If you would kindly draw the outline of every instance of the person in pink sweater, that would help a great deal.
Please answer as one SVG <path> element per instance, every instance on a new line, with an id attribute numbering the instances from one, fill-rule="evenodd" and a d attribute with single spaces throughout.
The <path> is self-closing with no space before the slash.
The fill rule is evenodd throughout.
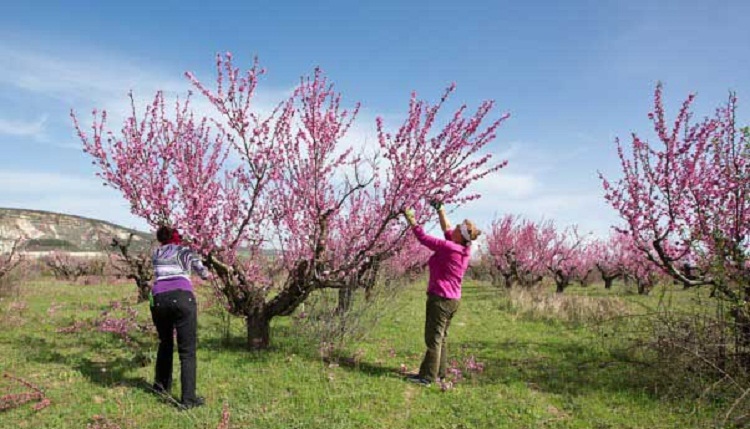
<path id="1" fill-rule="evenodd" d="M 434 252 L 428 261 L 429 277 L 427 293 L 425 331 L 424 336 L 427 349 L 418 374 L 408 377 L 409 381 L 426 385 L 445 377 L 447 368 L 447 339 L 449 326 L 460 305 L 462 279 L 468 267 L 471 254 L 471 244 L 481 233 L 471 221 L 465 220 L 457 228 L 452 228 L 441 203 L 431 203 L 438 213 L 441 228 L 444 234 L 443 239 L 427 235 L 422 227 L 417 225 L 411 210 L 405 211 L 405 216 L 419 242 Z"/>

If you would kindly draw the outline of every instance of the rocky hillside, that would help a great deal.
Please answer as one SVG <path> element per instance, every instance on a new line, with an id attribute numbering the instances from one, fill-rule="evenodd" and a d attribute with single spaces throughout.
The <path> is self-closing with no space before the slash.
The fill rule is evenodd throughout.
<path id="1" fill-rule="evenodd" d="M 27 239 L 25 250 L 30 251 L 41 251 L 58 250 L 86 252 L 98 251 L 114 237 L 127 238 L 131 232 L 135 234 L 133 244 L 147 246 L 150 240 L 150 236 L 144 233 L 125 228 L 108 222 L 71 215 L 42 211 L 20 209 L 0 208 L 0 252 L 6 252 L 17 237 L 22 236 Z"/>

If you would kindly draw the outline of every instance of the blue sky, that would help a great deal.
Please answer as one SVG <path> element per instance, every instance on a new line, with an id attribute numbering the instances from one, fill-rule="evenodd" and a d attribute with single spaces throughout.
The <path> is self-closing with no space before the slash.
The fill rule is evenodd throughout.
<path id="1" fill-rule="evenodd" d="M 72 129 L 67 112 L 72 108 L 84 114 L 95 106 L 122 115 L 127 107 L 126 93 L 131 89 L 144 100 L 160 88 L 175 96 L 189 89 L 181 73 L 190 69 L 205 81 L 212 81 L 215 53 L 229 51 L 248 65 L 256 54 L 269 72 L 259 87 L 261 102 L 275 102 L 303 75 L 320 65 L 350 103 L 363 102 L 364 110 L 351 138 L 364 145 L 374 144 L 374 116 L 381 115 L 394 122 L 403 116 L 411 90 L 434 101 L 451 81 L 459 85 L 450 108 L 464 102 L 476 107 L 482 99 L 496 99 L 499 113 L 512 113 L 489 150 L 511 162 L 507 168 L 476 186 L 484 198 L 456 211 L 455 218 L 470 217 L 487 226 L 495 214 L 513 213 L 554 219 L 562 225 L 577 223 L 581 229 L 602 235 L 617 218 L 603 201 L 597 169 L 613 177 L 619 174 L 613 141 L 616 136 L 626 139 L 633 130 L 650 137 L 649 113 L 656 81 L 664 81 L 669 112 L 691 91 L 699 93 L 695 110 L 704 115 L 725 100 L 730 89 L 739 93 L 741 123 L 748 124 L 746 101 L 750 98 L 750 1 L 634 1 L 420 2 L 390 1 L 268 2 L 226 1 L 211 7 L 208 2 L 81 2 L 6 1 L 0 20 L 0 158 L 0 206 L 52 210 L 98 218 L 140 228 L 145 224 L 129 215 L 127 204 L 118 194 L 101 186 Z"/>

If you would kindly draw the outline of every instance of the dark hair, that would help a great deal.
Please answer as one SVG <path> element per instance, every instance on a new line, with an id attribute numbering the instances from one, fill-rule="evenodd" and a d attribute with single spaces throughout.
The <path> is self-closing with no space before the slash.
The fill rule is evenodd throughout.
<path id="1" fill-rule="evenodd" d="M 173 233 L 173 229 L 166 225 L 161 225 L 157 230 L 156 235 L 157 239 L 162 245 L 167 243 L 171 240 Z"/>

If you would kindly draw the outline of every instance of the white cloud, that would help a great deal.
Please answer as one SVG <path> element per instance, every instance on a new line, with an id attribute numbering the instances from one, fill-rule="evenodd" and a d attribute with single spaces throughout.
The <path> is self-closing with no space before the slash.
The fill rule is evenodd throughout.
<path id="1" fill-rule="evenodd" d="M 29 92 L 40 93 L 65 100 L 80 99 L 100 100 L 104 97 L 119 93 L 122 98 L 129 88 L 145 87 L 150 90 L 158 87 L 171 92 L 179 89 L 175 79 L 166 78 L 150 69 L 121 58 L 101 52 L 84 51 L 47 53 L 35 48 L 13 48 L 6 46 L 0 46 L 0 53 L 6 61 L 4 66 L 0 71 L 0 82 L 4 83 Z"/>
<path id="2" fill-rule="evenodd" d="M 530 163 L 522 159 L 511 159 L 509 166 L 498 171 L 473 184 L 467 189 L 467 193 L 479 193 L 482 197 L 478 200 L 472 201 L 460 208 L 456 209 L 453 215 L 456 220 L 470 218 L 486 229 L 494 218 L 509 214 L 519 215 L 533 220 L 550 219 L 561 227 L 577 224 L 581 233 L 593 232 L 596 236 L 607 236 L 610 226 L 618 223 L 618 218 L 604 200 L 600 188 L 595 186 L 577 187 L 573 186 L 565 187 L 555 169 L 539 168 L 538 163 Z M 508 156 L 518 151 L 518 142 L 510 146 Z"/>
<path id="3" fill-rule="evenodd" d="M 66 112 L 71 108 L 75 109 L 83 119 L 88 119 L 88 113 L 94 108 L 107 110 L 110 115 L 110 123 L 117 129 L 121 121 L 132 109 L 127 93 L 133 90 L 137 112 L 142 112 L 145 105 L 151 101 L 158 90 L 165 92 L 168 109 L 173 107 L 176 96 L 184 99 L 190 89 L 197 92 L 183 75 L 184 70 L 169 71 L 129 58 L 87 48 L 78 48 L 74 51 L 57 48 L 53 53 L 37 48 L 4 46 L 0 45 L 0 56 L 4 58 L 4 67 L 0 68 L 0 84 L 4 84 L 22 91 L 41 95 L 55 99 Z M 290 88 L 268 88 L 262 78 L 254 97 L 255 111 L 269 114 L 278 102 L 290 94 Z M 201 94 L 195 94 L 192 99 L 193 111 L 199 115 L 210 116 L 215 115 L 215 110 Z M 215 72 L 197 73 L 198 77 L 210 88 L 214 85 Z M 243 67 L 246 62 L 239 61 L 236 65 Z"/>
<path id="4" fill-rule="evenodd" d="M 596 236 L 606 236 L 611 225 L 616 224 L 618 220 L 614 212 L 608 208 L 599 194 L 573 190 L 565 193 L 537 192 L 517 198 L 503 198 L 498 195 L 484 194 L 480 200 L 471 202 L 455 211 L 454 216 L 456 220 L 466 218 L 472 219 L 484 228 L 488 227 L 494 218 L 509 214 L 514 214 L 536 221 L 544 219 L 553 220 L 560 227 L 577 225 L 581 233 L 593 232 Z"/>
<path id="5" fill-rule="evenodd" d="M 482 180 L 474 184 L 468 188 L 468 193 L 478 193 L 489 199 L 496 200 L 511 198 L 518 199 L 528 197 L 534 194 L 537 188 L 537 182 L 534 176 L 530 174 L 522 174 L 507 172 L 502 169 L 499 172 L 489 175 Z"/>
<path id="6" fill-rule="evenodd" d="M 30 137 L 38 140 L 43 138 L 46 123 L 48 118 L 46 114 L 35 121 L 29 121 L 15 120 L 0 118 L 0 134 L 25 137 Z"/>
<path id="7" fill-rule="evenodd" d="M 118 192 L 108 187 L 104 187 L 98 179 L 58 173 L 38 171 L 0 171 L 0 203 L 0 207 L 9 207 L 42 210 L 72 214 L 113 222 L 124 226 L 142 229 L 146 228 L 145 222 L 131 215 L 127 203 Z"/>
<path id="8" fill-rule="evenodd" d="M 5 195 L 10 194 L 24 194 L 22 195 L 45 193 L 98 193 L 102 187 L 101 182 L 95 179 L 69 175 L 52 172 L 38 171 L 34 172 L 30 171 L 0 171 L 0 187 Z"/>

